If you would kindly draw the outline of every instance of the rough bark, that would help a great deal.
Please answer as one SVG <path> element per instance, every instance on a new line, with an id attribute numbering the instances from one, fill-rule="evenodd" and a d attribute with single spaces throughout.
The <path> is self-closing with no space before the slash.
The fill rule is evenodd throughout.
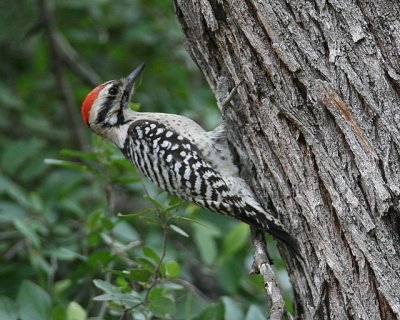
<path id="1" fill-rule="evenodd" d="M 298 313 L 305 319 L 400 319 L 400 89 L 400 5 L 399 1 L 371 0 L 360 1 L 336 0 L 327 1 L 251 0 L 174 0 L 177 15 L 186 37 L 188 50 L 216 93 L 221 77 L 228 78 L 231 87 L 244 80 L 232 102 L 235 107 L 227 110 L 228 132 L 230 140 L 238 151 L 242 164 L 252 173 L 247 179 L 262 204 L 275 212 L 300 243 L 305 260 L 304 269 L 281 246 L 281 251 L 286 260 L 298 307 Z"/>

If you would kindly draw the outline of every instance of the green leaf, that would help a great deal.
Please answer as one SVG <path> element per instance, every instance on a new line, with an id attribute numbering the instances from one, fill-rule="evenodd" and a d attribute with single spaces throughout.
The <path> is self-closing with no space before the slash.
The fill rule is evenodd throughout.
<path id="1" fill-rule="evenodd" d="M 225 308 L 225 319 L 230 320 L 242 320 L 243 318 L 243 313 L 237 302 L 235 302 L 232 298 L 228 297 L 223 297 L 222 300 Z"/>
<path id="2" fill-rule="evenodd" d="M 149 224 L 149 225 L 160 226 L 161 226 L 160 221 L 146 216 L 141 215 L 140 218 L 143 221 Z"/>
<path id="3" fill-rule="evenodd" d="M 140 296 L 134 292 L 130 293 L 124 293 L 118 292 L 120 293 L 108 293 L 97 296 L 93 298 L 93 300 L 98 301 L 110 301 L 123 302 L 128 306 L 129 303 L 133 305 L 141 301 L 142 300 Z"/>
<path id="4" fill-rule="evenodd" d="M 33 159 L 44 147 L 46 145 L 44 141 L 36 138 L 32 138 L 28 140 L 18 140 L 14 141 L 6 146 L 2 151 L 1 158 L 1 166 L 7 174 L 14 175 L 20 167 L 21 169 L 24 162 L 28 163 L 28 161 Z"/>
<path id="5" fill-rule="evenodd" d="M 54 283 L 53 290 L 55 296 L 57 297 L 59 296 L 68 289 L 71 288 L 72 284 L 72 280 L 70 279 L 63 279 Z"/>
<path id="6" fill-rule="evenodd" d="M 125 280 L 125 277 L 117 277 L 116 279 L 116 283 L 120 288 L 121 292 L 126 293 L 124 292 L 129 292 L 131 287 L 129 283 Z"/>
<path id="7" fill-rule="evenodd" d="M 18 318 L 18 307 L 16 302 L 5 296 L 0 296 L 0 319 L 15 320 L 19 319 Z"/>
<path id="8" fill-rule="evenodd" d="M 143 282 L 147 282 L 150 278 L 152 274 L 153 273 L 146 269 L 132 269 L 129 273 L 129 279 L 138 281 Z"/>
<path id="9" fill-rule="evenodd" d="M 94 231 L 96 232 L 90 232 L 87 238 L 89 248 L 90 247 L 96 247 L 100 244 L 101 240 L 101 236 L 98 231 Z"/>
<path id="10" fill-rule="evenodd" d="M 170 317 L 175 314 L 176 310 L 176 306 L 173 300 L 168 297 L 167 297 L 159 296 L 161 297 L 149 298 L 149 308 L 153 313 L 154 315 L 158 317 L 165 318 Z"/>
<path id="11" fill-rule="evenodd" d="M 51 302 L 50 297 L 46 291 L 31 281 L 26 280 L 22 282 L 17 295 L 17 302 L 19 307 L 21 320 L 44 320 L 51 319 Z"/>
<path id="12" fill-rule="evenodd" d="M 81 163 L 71 161 L 55 159 L 51 159 L 47 158 L 48 159 L 44 159 L 44 163 L 48 165 L 58 166 L 70 169 L 86 171 L 90 169 L 85 165 Z"/>
<path id="13" fill-rule="evenodd" d="M 189 236 L 186 232 L 179 227 L 173 224 L 170 224 L 169 226 L 172 230 L 181 235 L 188 238 Z"/>
<path id="14" fill-rule="evenodd" d="M 61 155 L 71 157 L 83 159 L 92 160 L 98 160 L 98 156 L 96 153 L 90 152 L 84 152 L 76 150 L 70 149 L 62 149 L 60 152 Z"/>
<path id="15" fill-rule="evenodd" d="M 61 260 L 68 261 L 72 261 L 78 259 L 82 261 L 87 261 L 87 257 L 83 255 L 73 251 L 67 248 L 59 247 L 59 248 L 49 251 L 49 252 L 52 256 L 56 257 Z"/>
<path id="16" fill-rule="evenodd" d="M 97 251 L 91 254 L 90 255 L 87 261 L 90 266 L 94 268 L 106 267 L 105 266 L 114 258 L 108 250 L 100 250 L 102 251 Z"/>
<path id="17" fill-rule="evenodd" d="M 169 291 L 176 291 L 180 290 L 181 291 L 187 289 L 188 289 L 184 284 L 180 284 L 173 282 L 164 282 L 163 284 L 163 288 L 167 289 L 169 293 Z"/>
<path id="18" fill-rule="evenodd" d="M 203 310 L 197 319 L 198 320 L 221 320 L 223 319 L 230 320 L 225 318 L 225 310 L 224 305 L 220 300 L 219 302 L 214 304 L 210 304 L 205 310 Z"/>
<path id="19" fill-rule="evenodd" d="M 244 247 L 247 246 L 249 237 L 250 235 L 250 230 L 248 225 L 243 223 L 238 223 L 227 235 L 224 239 L 223 250 L 223 254 L 227 256 L 230 256 L 234 254 Z"/>
<path id="20" fill-rule="evenodd" d="M 212 232 L 206 227 L 200 224 L 194 224 L 193 226 L 195 231 L 194 234 L 194 239 L 201 256 L 202 260 L 209 264 L 213 263 L 217 255 L 217 246 Z"/>
<path id="21" fill-rule="evenodd" d="M 22 109 L 24 104 L 15 93 L 16 92 L 13 92 L 12 88 L 1 83 L 0 88 L 0 102 L 2 106 L 2 107 L 7 108 L 13 109 L 15 111 L 20 110 Z"/>
<path id="22" fill-rule="evenodd" d="M 27 240 L 33 244 L 36 248 L 40 248 L 40 239 L 33 228 L 31 224 L 26 223 L 22 220 L 14 220 L 14 225 L 19 232 L 24 235 Z"/>
<path id="23" fill-rule="evenodd" d="M 132 226 L 132 225 L 125 221 L 120 220 L 117 224 L 115 224 L 112 230 L 114 237 L 124 243 L 130 243 L 139 239 L 140 237 L 138 233 Z"/>
<path id="24" fill-rule="evenodd" d="M 114 223 L 111 219 L 104 217 L 101 220 L 102 225 L 106 230 L 110 230 L 113 229 L 114 225 Z"/>
<path id="25" fill-rule="evenodd" d="M 99 295 L 94 297 L 93 300 L 96 301 L 111 301 L 115 300 L 116 295 L 114 294 L 107 293 L 105 294 Z"/>
<path id="26" fill-rule="evenodd" d="M 145 209 L 143 210 L 138 212 L 132 213 L 118 213 L 117 216 L 123 218 L 134 218 L 139 217 L 146 214 L 146 213 L 153 212 L 153 210 L 151 209 Z"/>
<path id="27" fill-rule="evenodd" d="M 141 104 L 136 102 L 132 102 L 132 100 L 129 104 L 129 108 L 133 110 L 134 111 L 139 111 L 141 108 Z"/>
<path id="28" fill-rule="evenodd" d="M 11 222 L 17 220 L 23 219 L 27 214 L 26 210 L 22 207 L 12 202 L 7 201 L 3 201 L 1 202 L 0 203 L 0 222 Z"/>
<path id="29" fill-rule="evenodd" d="M 259 306 L 251 305 L 246 315 L 245 320 L 265 320 L 266 318 L 266 316 L 265 316 Z"/>
<path id="30" fill-rule="evenodd" d="M 106 281 L 99 279 L 94 279 L 93 282 L 96 287 L 102 290 L 107 293 L 120 293 L 120 292 L 119 288 Z"/>
<path id="31" fill-rule="evenodd" d="M 179 276 L 180 272 L 180 267 L 178 263 L 176 261 L 172 260 L 171 261 L 167 261 L 165 264 L 165 268 L 166 276 L 170 278 L 175 278 Z"/>
<path id="32" fill-rule="evenodd" d="M 125 184 L 137 183 L 137 182 L 141 181 L 141 179 L 137 177 L 127 177 L 119 175 L 115 177 L 114 176 L 112 180 L 114 183 Z"/>
<path id="33" fill-rule="evenodd" d="M 29 207 L 30 204 L 27 196 L 24 190 L 18 185 L 9 179 L 3 176 L 0 176 L 0 195 L 3 193 L 7 194 L 10 198 L 14 200 L 19 204 L 24 207 Z"/>
<path id="34" fill-rule="evenodd" d="M 167 295 L 167 291 L 166 288 L 162 287 L 156 287 L 152 289 L 149 295 L 149 299 L 152 300 L 153 300 L 159 297 L 163 297 Z"/>
<path id="35" fill-rule="evenodd" d="M 53 311 L 52 320 L 66 320 L 67 314 L 66 307 L 63 305 L 57 305 L 54 309 Z"/>
<path id="36" fill-rule="evenodd" d="M 160 261 L 161 260 L 158 254 L 151 248 L 147 246 L 144 246 L 142 249 L 145 256 L 151 259 L 158 264 Z"/>
<path id="37" fill-rule="evenodd" d="M 84 320 L 87 318 L 87 314 L 85 310 L 77 303 L 73 301 L 71 301 L 68 305 L 66 315 L 66 320 Z"/>
<path id="38" fill-rule="evenodd" d="M 152 272 L 155 268 L 155 266 L 151 261 L 146 258 L 140 257 L 135 257 L 135 261 L 139 263 L 142 267 Z"/>
<path id="39" fill-rule="evenodd" d="M 225 259 L 224 258 L 223 263 L 219 264 L 219 268 L 218 268 L 216 276 L 219 284 L 221 284 L 224 289 L 231 294 L 235 294 L 238 293 L 238 290 L 241 285 L 242 277 L 245 271 L 242 267 L 243 265 L 243 261 L 238 261 L 237 257 L 229 257 Z"/>
<path id="40" fill-rule="evenodd" d="M 98 209 L 90 213 L 90 214 L 86 221 L 86 225 L 89 230 L 93 230 L 99 227 L 101 222 L 101 218 L 104 216 L 104 212 L 103 209 Z"/>
<path id="41" fill-rule="evenodd" d="M 111 164 L 126 168 L 130 170 L 131 170 L 133 166 L 131 162 L 121 154 L 117 153 L 113 153 L 111 156 Z"/>
<path id="42" fill-rule="evenodd" d="M 155 206 L 161 210 L 161 211 L 165 211 L 165 206 L 161 203 L 155 199 L 148 195 L 144 195 L 144 199 L 148 200 L 150 202 Z"/>
<path id="43" fill-rule="evenodd" d="M 220 229 L 214 224 L 206 221 L 204 220 L 200 220 L 202 221 L 196 221 L 198 222 L 194 225 L 198 228 L 202 228 L 208 232 L 212 237 L 221 237 L 222 235 L 225 236 L 225 234 L 222 234 Z"/>

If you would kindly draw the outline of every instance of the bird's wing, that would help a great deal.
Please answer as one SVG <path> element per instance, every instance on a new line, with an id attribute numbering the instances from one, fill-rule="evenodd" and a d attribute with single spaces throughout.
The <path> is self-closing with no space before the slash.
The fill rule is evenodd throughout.
<path id="1" fill-rule="evenodd" d="M 152 120 L 137 120 L 130 125 L 128 132 L 128 138 L 122 150 L 124 154 L 137 168 L 141 172 L 160 187 L 170 193 L 203 207 L 222 214 L 227 214 L 256 227 L 268 231 L 279 239 L 293 247 L 295 242 L 285 230 L 279 221 L 266 213 L 248 203 L 239 195 L 233 194 L 222 177 L 203 156 L 200 150 L 185 137 L 179 134 L 171 128 Z"/>
<path id="2" fill-rule="evenodd" d="M 128 131 L 128 138 L 126 144 L 122 150 L 126 157 L 130 159 L 141 172 L 161 188 L 173 194 L 184 198 L 195 203 L 196 199 L 204 201 L 209 200 L 221 203 L 229 201 L 230 191 L 226 183 L 221 176 L 202 155 L 200 150 L 185 137 L 179 134 L 171 128 L 167 128 L 164 124 L 149 120 L 138 120 L 132 123 Z M 223 205 L 221 204 L 221 208 L 211 208 L 215 211 L 223 210 Z"/>

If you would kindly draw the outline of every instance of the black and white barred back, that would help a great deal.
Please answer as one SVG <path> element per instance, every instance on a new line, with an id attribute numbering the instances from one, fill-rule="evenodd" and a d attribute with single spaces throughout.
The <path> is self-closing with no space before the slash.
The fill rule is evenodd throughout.
<path id="1" fill-rule="evenodd" d="M 138 170 L 161 188 L 172 194 L 212 211 L 232 216 L 247 223 L 270 232 L 279 239 L 288 242 L 288 235 L 286 231 L 274 222 L 267 218 L 266 213 L 246 202 L 240 195 L 232 193 L 224 179 L 203 157 L 200 150 L 186 138 L 162 124 L 155 121 L 142 119 L 133 122 L 128 129 L 128 136 L 121 151 L 135 165 Z M 289 240 L 291 248 L 297 250 L 297 242 Z"/>
<path id="2" fill-rule="evenodd" d="M 126 157 L 131 160 L 138 170 L 163 189 L 172 194 L 211 210 L 226 214 L 233 214 L 232 209 L 233 205 L 241 205 L 241 199 L 237 196 L 230 194 L 228 187 L 222 177 L 212 168 L 210 164 L 202 159 L 200 150 L 187 139 L 173 130 L 168 128 L 164 125 L 150 120 L 139 120 L 132 123 L 128 131 L 128 137 L 122 150 Z"/>

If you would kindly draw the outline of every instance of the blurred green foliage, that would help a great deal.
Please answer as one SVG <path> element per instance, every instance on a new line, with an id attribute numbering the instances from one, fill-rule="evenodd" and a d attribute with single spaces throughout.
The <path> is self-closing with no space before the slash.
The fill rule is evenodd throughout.
<path id="1" fill-rule="evenodd" d="M 0 49 L 2 58 L 0 88 L 0 319 L 44 320 L 119 319 L 264 319 L 266 306 L 261 278 L 249 275 L 252 256 L 248 226 L 169 197 L 141 178 L 130 163 L 110 144 L 97 138 L 84 127 L 86 149 L 78 150 L 72 132 L 77 129 L 66 109 L 54 71 L 54 64 L 61 64 L 70 87 L 78 116 L 80 103 L 93 85 L 61 61 L 55 61 L 41 18 L 40 1 L 19 1 L 3 0 L 0 5 Z M 103 81 L 125 76 L 139 64 L 146 61 L 147 66 L 134 99 L 141 110 L 177 113 L 189 116 L 211 130 L 218 122 L 219 114 L 212 95 L 199 72 L 184 49 L 183 37 L 175 18 L 171 2 L 163 0 L 56 0 L 48 3 L 55 16 L 58 31 L 78 53 L 80 63 L 92 67 Z"/>

